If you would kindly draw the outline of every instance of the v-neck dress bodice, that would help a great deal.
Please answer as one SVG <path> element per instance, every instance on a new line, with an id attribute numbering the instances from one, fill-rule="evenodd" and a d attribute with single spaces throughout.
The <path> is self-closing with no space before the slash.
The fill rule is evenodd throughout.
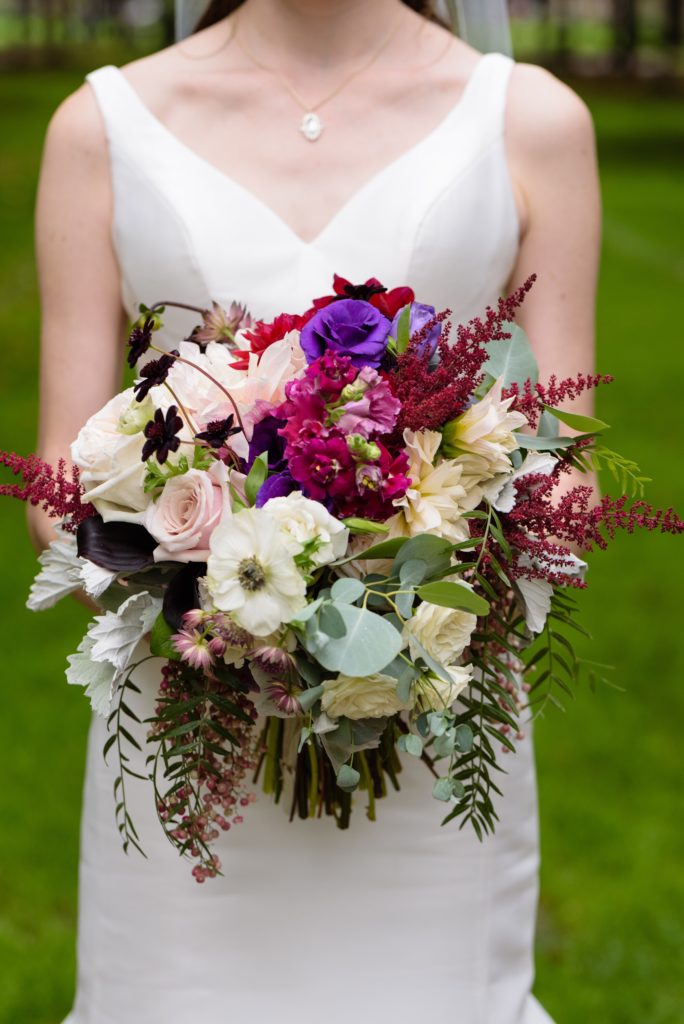
<path id="1" fill-rule="evenodd" d="M 199 887 L 162 834 L 147 784 L 128 780 L 128 803 L 147 859 L 122 853 L 112 795 L 115 770 L 102 759 L 106 725 L 94 717 L 89 738 L 81 837 L 77 996 L 68 1024 L 384 1024 L 412 1024 L 416 1015 L 463 1024 L 551 1024 L 531 993 L 538 870 L 536 783 L 531 737 L 519 743 L 517 753 L 503 757 L 497 833 L 480 844 L 472 830 L 440 825 L 445 806 L 431 798 L 432 778 L 422 762 L 404 755 L 399 789 L 378 803 L 376 823 L 367 820 L 363 799 L 355 796 L 351 827 L 341 832 L 329 818 L 289 822 L 288 808 L 259 793 L 239 823 L 216 842 L 224 874 Z M 453 311 L 455 321 L 470 318 L 498 297 L 512 271 L 518 250 L 518 221 L 504 150 L 504 115 L 511 60 L 491 54 L 481 58 L 459 102 L 439 125 L 355 192 L 313 240 L 305 243 L 268 205 L 184 145 L 147 108 L 119 69 L 108 64 L 87 75 L 101 109 L 108 139 L 114 197 L 112 236 L 121 271 L 122 300 L 132 318 L 139 303 L 171 299 L 206 306 L 210 299 L 243 301 L 257 318 L 305 310 L 314 296 L 328 293 L 334 271 L 357 283 L 375 275 L 389 287 L 409 283 L 422 301 Z M 155 658 L 136 669 L 134 709 L 143 721 L 152 712 L 161 663 Z M 171 346 L 187 334 L 196 317 L 168 310 L 164 342 Z M 144 753 L 129 766 L 145 775 Z"/>
<path id="2" fill-rule="evenodd" d="M 511 60 L 499 54 L 489 54 L 480 58 L 457 104 L 435 128 L 365 182 L 347 199 L 313 240 L 305 241 L 261 199 L 189 148 L 151 113 L 119 68 L 109 64 L 88 74 L 103 116 L 109 146 L 114 198 L 113 241 L 120 265 L 123 303 L 130 315 L 137 314 L 138 303 L 170 298 L 204 306 L 210 299 L 243 301 L 257 318 L 268 319 L 280 312 L 302 312 L 314 296 L 329 293 L 334 271 L 355 282 L 375 275 L 389 287 L 407 281 L 421 298 L 439 309 L 452 308 L 456 320 L 470 319 L 498 297 L 512 270 L 518 247 L 518 218 L 504 151 L 504 110 Z M 166 319 L 172 341 L 192 323 L 186 314 L 168 310 Z"/>

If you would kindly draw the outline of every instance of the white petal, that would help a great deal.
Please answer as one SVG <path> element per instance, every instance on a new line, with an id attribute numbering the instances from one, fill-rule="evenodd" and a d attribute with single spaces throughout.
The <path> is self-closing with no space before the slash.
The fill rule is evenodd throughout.
<path id="1" fill-rule="evenodd" d="M 534 633 L 539 633 L 544 629 L 551 606 L 551 600 L 553 592 L 553 586 L 545 580 L 518 578 L 517 584 L 525 603 L 525 617 L 527 627 Z"/>
<path id="2" fill-rule="evenodd" d="M 117 573 L 103 568 L 88 560 L 83 559 L 81 565 L 80 577 L 84 588 L 89 595 L 94 597 L 98 597 L 105 592 L 117 577 Z"/>

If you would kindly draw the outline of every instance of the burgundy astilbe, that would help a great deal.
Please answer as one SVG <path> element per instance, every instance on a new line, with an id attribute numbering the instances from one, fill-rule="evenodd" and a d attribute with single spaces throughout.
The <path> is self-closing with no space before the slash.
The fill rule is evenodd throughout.
<path id="1" fill-rule="evenodd" d="M 465 410 L 473 393 L 483 379 L 483 367 L 488 357 L 486 346 L 489 342 L 508 339 L 511 335 L 505 329 L 505 324 L 513 320 L 535 280 L 533 276 L 511 296 L 500 300 L 496 308 L 488 308 L 484 318 L 476 318 L 458 327 L 456 340 L 452 346 L 449 342 L 449 325 L 445 323 L 438 346 L 439 364 L 434 368 L 430 368 L 429 350 L 422 344 L 436 322 L 443 323 L 452 312 L 447 310 L 439 314 L 412 338 L 405 352 L 398 357 L 396 370 L 389 378 L 393 394 L 403 403 L 397 426 L 399 433 L 406 427 L 413 430 L 438 429 Z"/>
<path id="2" fill-rule="evenodd" d="M 560 585 L 584 586 L 582 581 L 563 572 L 560 566 L 567 554 L 566 544 L 574 545 L 587 552 L 595 548 L 605 549 L 619 531 L 632 533 L 637 529 L 673 534 L 684 534 L 684 522 L 672 508 L 658 510 L 644 501 L 631 499 L 626 495 L 615 498 L 607 495 L 593 505 L 593 489 L 586 485 L 577 485 L 553 501 L 553 491 L 560 475 L 571 468 L 561 461 L 552 475 L 530 474 L 524 478 L 524 490 L 511 513 L 502 517 L 502 526 L 508 542 L 515 549 L 542 563 L 542 569 L 516 562 L 507 566 L 512 577 L 541 578 Z"/>
<path id="3" fill-rule="evenodd" d="M 23 477 L 23 484 L 0 484 L 0 496 L 13 497 L 36 506 L 40 505 L 50 516 L 65 520 L 64 528 L 69 532 L 75 532 L 81 522 L 95 514 L 96 510 L 91 504 L 81 501 L 84 490 L 80 483 L 78 467 L 74 466 L 69 470 L 64 459 L 59 460 L 56 469 L 33 454 L 22 456 L 12 452 L 0 451 L 0 464 L 8 468 L 14 475 Z"/>
<path id="4" fill-rule="evenodd" d="M 526 382 L 523 389 L 515 382 L 501 392 L 503 398 L 514 396 L 515 400 L 511 408 L 524 414 L 532 428 L 536 428 L 545 404 L 556 408 L 565 400 L 576 400 L 580 394 L 604 384 L 610 383 L 615 379 L 610 375 L 587 375 L 580 372 L 575 376 L 558 380 L 555 374 L 551 376 L 547 384 Z"/>

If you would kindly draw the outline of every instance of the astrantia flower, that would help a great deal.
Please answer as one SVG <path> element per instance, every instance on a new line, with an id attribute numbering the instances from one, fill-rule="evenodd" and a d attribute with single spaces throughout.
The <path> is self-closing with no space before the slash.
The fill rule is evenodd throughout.
<path id="1" fill-rule="evenodd" d="M 149 361 L 140 371 L 140 379 L 133 386 L 138 401 L 142 402 L 153 387 L 163 384 L 175 362 L 175 357 L 179 354 L 177 350 L 173 350 L 169 355 L 161 355 L 159 359 Z"/>
<path id="2" fill-rule="evenodd" d="M 518 446 L 513 431 L 527 424 L 527 420 L 523 413 L 508 410 L 515 398 L 501 399 L 504 378 L 500 377 L 483 399 L 475 403 L 461 415 L 446 425 L 443 432 L 443 451 L 448 457 L 455 458 L 462 454 L 477 456 L 481 462 L 482 472 L 491 477 L 510 471 L 511 463 L 509 456 Z"/>
<path id="3" fill-rule="evenodd" d="M 352 299 L 343 299 L 320 310 L 302 328 L 300 342 L 308 361 L 312 362 L 321 356 L 325 351 L 330 350 L 349 356 L 353 364 L 359 368 L 366 365 L 378 367 L 386 351 L 390 325 L 389 320 L 368 302 Z"/>
<path id="4" fill-rule="evenodd" d="M 232 613 L 236 622 L 256 636 L 265 636 L 293 618 L 306 605 L 306 585 L 288 549 L 284 544 L 278 523 L 266 510 L 249 508 L 241 511 L 229 517 L 215 529 L 211 538 L 206 580 L 209 594 L 217 609 Z"/>
<path id="5" fill-rule="evenodd" d="M 143 431 L 146 441 L 142 450 L 142 460 L 146 461 L 155 453 L 158 463 L 164 463 L 171 451 L 176 451 L 180 445 L 180 438 L 177 436 L 183 427 L 183 422 L 175 405 L 170 405 L 165 413 L 160 409 L 155 410 L 154 419 L 148 422 Z"/>
<path id="6" fill-rule="evenodd" d="M 184 629 L 171 637 L 172 647 L 180 654 L 181 660 L 195 668 L 206 671 L 213 663 L 214 658 L 210 649 L 208 640 L 204 634 L 195 629 L 189 630 Z"/>
<path id="7" fill-rule="evenodd" d="M 251 326 L 251 318 L 244 305 L 232 302 L 229 311 L 224 310 L 217 301 L 212 301 L 212 308 L 203 311 L 202 318 L 202 324 L 194 328 L 190 335 L 189 340 L 202 346 L 210 342 L 223 342 L 233 340 L 237 330 Z"/>
<path id="8" fill-rule="evenodd" d="M 467 521 L 462 518 L 463 512 L 471 510 L 480 502 L 467 492 L 462 482 L 463 468 L 453 460 L 439 460 L 437 454 L 441 441 L 441 434 L 436 431 L 414 431 L 404 430 L 404 438 L 409 460 L 407 474 L 412 482 L 404 495 L 396 502 L 399 511 L 388 524 L 391 534 L 413 536 L 420 533 L 431 533 L 456 541 L 466 540 L 469 535 Z"/>

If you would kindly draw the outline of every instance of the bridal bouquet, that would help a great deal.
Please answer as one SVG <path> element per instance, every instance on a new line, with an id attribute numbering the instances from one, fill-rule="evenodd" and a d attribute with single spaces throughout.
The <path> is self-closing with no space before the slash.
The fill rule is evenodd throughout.
<path id="1" fill-rule="evenodd" d="M 356 286 L 336 276 L 333 294 L 317 299 L 303 315 L 280 314 L 272 323 L 254 322 L 241 305 L 197 311 L 201 323 L 170 353 L 153 344 L 166 305 L 142 306 L 129 338 L 131 368 L 146 357 L 134 383 L 88 420 L 71 447 L 73 469 L 5 453 L 1 461 L 24 480 L 1 491 L 42 505 L 60 520 L 59 536 L 43 554 L 28 606 L 40 610 L 81 586 L 101 607 L 68 665 L 67 680 L 84 687 L 95 711 L 109 720 L 105 755 L 118 757 L 114 802 L 124 845 L 141 848 L 126 804 L 126 778 L 136 773 L 131 748 L 150 751 L 142 761 L 163 830 L 179 851 L 197 859 L 193 872 L 199 882 L 221 870 L 211 844 L 254 798 L 248 783 L 257 781 L 277 801 L 287 791 L 291 816 L 333 815 L 341 827 L 348 826 L 354 790 L 363 790 L 369 819 L 389 787 L 400 788 L 401 754 L 422 759 L 432 776 L 432 796 L 446 805 L 445 821 L 470 822 L 480 836 L 494 829 L 498 753 L 515 749 L 521 713 L 530 702 L 540 708 L 570 686 L 582 667 L 570 641 L 576 618 L 572 590 L 583 587 L 586 563 L 570 551 L 604 547 L 617 530 L 639 527 L 681 533 L 684 525 L 672 510 L 656 511 L 639 499 L 644 480 L 635 465 L 602 444 L 606 423 L 558 407 L 610 378 L 592 375 L 538 383 L 534 357 L 522 331 L 511 323 L 532 282 L 450 336 L 449 314 L 418 302 L 410 288 L 385 289 L 375 278 Z M 569 470 L 608 467 L 634 495 L 593 500 L 589 486 L 557 487 Z M 163 659 L 154 714 L 143 724 L 134 709 L 135 668 L 149 658 Z"/>

